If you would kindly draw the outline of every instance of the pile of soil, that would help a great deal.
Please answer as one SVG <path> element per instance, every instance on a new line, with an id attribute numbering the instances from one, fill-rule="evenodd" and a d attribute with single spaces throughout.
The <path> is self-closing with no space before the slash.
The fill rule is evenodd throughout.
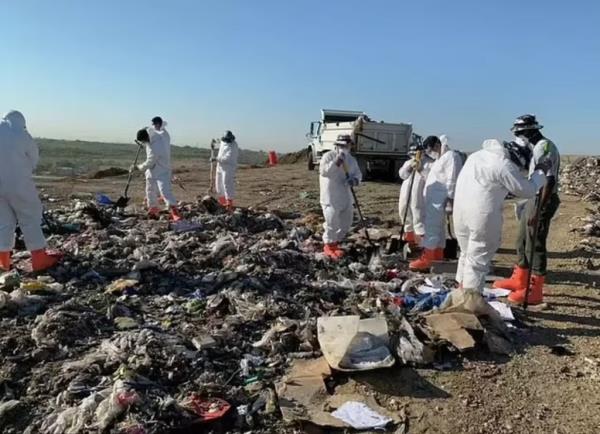
<path id="1" fill-rule="evenodd" d="M 125 169 L 116 167 L 111 167 L 107 169 L 100 170 L 90 175 L 91 180 L 92 179 L 100 179 L 125 175 L 129 174 L 127 173 L 129 172 Z"/>

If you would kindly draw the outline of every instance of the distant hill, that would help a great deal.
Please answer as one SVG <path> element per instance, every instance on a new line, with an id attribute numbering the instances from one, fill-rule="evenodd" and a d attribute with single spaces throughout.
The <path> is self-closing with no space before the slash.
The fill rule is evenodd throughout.
<path id="1" fill-rule="evenodd" d="M 80 175 L 112 167 L 128 168 L 135 157 L 136 145 L 132 144 L 93 142 L 75 140 L 75 141 L 39 138 L 35 140 L 40 146 L 40 162 L 37 173 L 44 173 L 64 175 Z M 207 161 L 210 157 L 210 149 L 199 148 L 188 146 L 172 146 L 172 158 L 175 163 L 188 160 L 203 160 Z M 267 160 L 267 153 L 259 151 L 240 150 L 240 164 L 255 165 L 264 164 Z M 143 150 L 140 159 L 144 158 Z"/>

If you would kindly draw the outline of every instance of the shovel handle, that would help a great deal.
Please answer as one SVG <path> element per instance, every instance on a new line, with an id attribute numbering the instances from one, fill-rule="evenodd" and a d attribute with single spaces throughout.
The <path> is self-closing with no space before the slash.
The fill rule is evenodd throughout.
<path id="1" fill-rule="evenodd" d="M 525 298 L 523 302 L 523 309 L 527 311 L 528 305 L 528 299 L 530 295 L 531 289 L 531 281 L 533 269 L 533 258 L 535 251 L 540 222 L 540 217 L 542 205 L 542 195 L 543 187 L 536 196 L 535 209 L 535 224 L 533 228 L 532 241 L 531 239 L 530 255 L 528 259 L 527 287 L 526 288 Z M 521 217 L 526 219 L 528 218 L 527 213 Z M 529 224 L 526 221 L 525 224 Z"/>
<path id="2" fill-rule="evenodd" d="M 127 182 L 124 192 L 124 197 L 127 198 L 128 196 L 128 192 L 132 179 L 133 175 L 133 171 L 130 171 Z M 135 158 L 133 165 L 137 165 L 138 159 L 141 152 L 142 146 L 140 142 L 136 140 L 135 142 L 138 146 L 137 152 Z"/>
<path id="3" fill-rule="evenodd" d="M 358 201 L 357 196 L 354 189 L 352 185 L 349 185 L 350 190 L 354 200 L 361 223 L 365 230 L 365 235 L 369 243 L 372 247 L 376 247 L 372 241 L 369 236 L 364 217 Z M 342 165 L 347 181 L 349 178 L 349 172 L 347 164 L 345 159 Z"/>

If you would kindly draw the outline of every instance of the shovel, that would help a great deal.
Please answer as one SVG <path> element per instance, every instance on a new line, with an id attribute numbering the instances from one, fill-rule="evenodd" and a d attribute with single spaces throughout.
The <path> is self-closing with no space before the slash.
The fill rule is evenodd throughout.
<path id="1" fill-rule="evenodd" d="M 133 175 L 133 171 L 130 171 L 124 193 L 113 205 L 117 208 L 124 208 L 128 205 L 129 201 L 128 192 L 132 179 Z M 133 165 L 136 166 L 137 164 L 142 147 L 142 143 L 136 140 L 135 142 L 138 146 L 137 152 L 135 158 Z"/>
<path id="2" fill-rule="evenodd" d="M 207 193 L 209 195 L 213 195 L 215 190 L 214 187 L 214 160 L 213 162 L 214 157 L 215 143 L 216 142 L 213 138 L 210 145 L 211 149 L 210 158 L 210 166 L 209 183 L 209 187 Z"/>
<path id="3" fill-rule="evenodd" d="M 541 189 L 536 197 L 535 208 L 535 220 L 536 222 L 533 228 L 533 233 L 531 245 L 530 250 L 530 254 L 528 259 L 529 263 L 527 278 L 527 285 L 524 302 L 523 303 L 523 309 L 527 311 L 528 305 L 528 300 L 531 290 L 531 282 L 533 267 L 533 258 L 535 251 L 538 233 L 539 231 L 540 217 L 542 205 L 541 195 L 542 195 Z M 526 214 L 523 218 L 527 218 Z"/>
<path id="4" fill-rule="evenodd" d="M 363 227 L 365 232 L 365 236 L 370 246 L 367 249 L 367 255 L 369 258 L 375 255 L 379 255 L 379 247 L 371 239 L 369 235 L 367 225 L 363 214 L 361 209 L 354 189 L 352 185 L 349 185 L 351 193 L 353 197 L 354 203 L 358 212 L 361 226 Z M 349 180 L 349 173 L 347 165 L 345 161 L 342 166 L 346 176 L 346 179 Z"/>

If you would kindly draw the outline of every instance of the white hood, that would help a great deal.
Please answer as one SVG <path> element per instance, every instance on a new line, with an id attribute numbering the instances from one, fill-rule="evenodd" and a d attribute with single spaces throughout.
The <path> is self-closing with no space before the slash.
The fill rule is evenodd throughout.
<path id="1" fill-rule="evenodd" d="M 482 149 L 500 155 L 504 157 L 509 158 L 509 154 L 503 145 L 499 140 L 495 139 L 486 139 L 482 145 Z"/>
<path id="2" fill-rule="evenodd" d="M 440 155 L 442 155 L 448 151 L 450 149 L 449 144 L 450 138 L 446 135 L 444 134 L 439 137 L 441 144 L 441 148 Z"/>
<path id="3" fill-rule="evenodd" d="M 9 112 L 4 116 L 4 120 L 10 123 L 11 127 L 16 130 L 19 129 L 26 129 L 26 122 L 24 117 L 22 113 L 18 111 L 14 110 Z"/>

